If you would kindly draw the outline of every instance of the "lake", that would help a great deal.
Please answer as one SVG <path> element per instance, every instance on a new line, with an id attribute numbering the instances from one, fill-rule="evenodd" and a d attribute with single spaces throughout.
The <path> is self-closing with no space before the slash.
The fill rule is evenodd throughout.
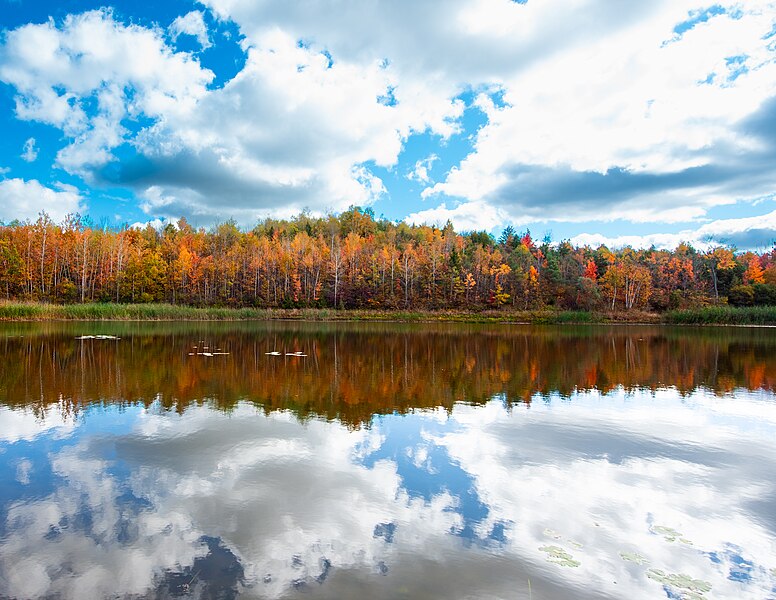
<path id="1" fill-rule="evenodd" d="M 0 325 L 0 598 L 131 598 L 530 599 L 776 599 L 776 329 L 597 326 L 562 327 L 316 323 L 14 323 Z"/>

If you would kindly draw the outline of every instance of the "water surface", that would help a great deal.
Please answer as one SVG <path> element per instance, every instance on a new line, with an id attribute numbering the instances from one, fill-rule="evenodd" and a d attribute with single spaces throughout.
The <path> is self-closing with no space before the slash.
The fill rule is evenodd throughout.
<path id="1" fill-rule="evenodd" d="M 776 598 L 776 332 L 766 329 L 631 327 L 551 327 L 354 324 L 109 324 L 3 324 L 0 340 L 0 598 L 529 598 L 533 599 L 652 598 Z"/>

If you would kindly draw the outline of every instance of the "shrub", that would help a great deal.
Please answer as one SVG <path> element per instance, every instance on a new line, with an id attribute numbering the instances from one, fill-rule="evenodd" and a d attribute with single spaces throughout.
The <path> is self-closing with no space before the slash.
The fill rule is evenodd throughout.
<path id="1" fill-rule="evenodd" d="M 738 285 L 730 288 L 728 295 L 728 303 L 733 306 L 737 307 L 750 306 L 754 305 L 754 288 L 750 285 Z"/>
<path id="2" fill-rule="evenodd" d="M 776 305 L 776 285 L 759 283 L 752 285 L 754 298 L 754 304 L 761 306 L 771 306 Z"/>

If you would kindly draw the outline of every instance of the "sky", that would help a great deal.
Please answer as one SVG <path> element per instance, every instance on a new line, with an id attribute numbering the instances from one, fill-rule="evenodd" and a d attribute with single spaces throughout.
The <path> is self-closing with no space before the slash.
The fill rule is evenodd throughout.
<path id="1" fill-rule="evenodd" d="M 497 235 L 506 226 L 573 243 L 673 247 L 683 240 L 699 246 L 722 243 L 763 252 L 776 242 L 776 2 L 768 0 L 704 3 L 697 0 L 656 0 L 636 3 L 623 0 L 400 0 L 287 2 L 280 0 L 115 0 L 109 4 L 84 0 L 0 0 L 0 221 L 36 219 L 42 210 L 57 222 L 76 211 L 102 226 L 186 220 L 204 228 L 231 218 L 246 229 L 267 217 L 336 213 L 354 205 L 371 208 L 377 217 L 443 226 L 449 219 L 459 231 L 485 230 Z"/>

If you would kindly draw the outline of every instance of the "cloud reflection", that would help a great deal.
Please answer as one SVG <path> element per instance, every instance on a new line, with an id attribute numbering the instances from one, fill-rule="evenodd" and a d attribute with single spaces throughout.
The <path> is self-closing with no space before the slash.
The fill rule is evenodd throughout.
<path id="1" fill-rule="evenodd" d="M 774 496 L 776 420 L 772 395 L 740 392 L 727 399 L 700 390 L 681 401 L 675 391 L 619 391 L 576 393 L 568 399 L 538 398 L 529 406 L 512 407 L 496 399 L 483 406 L 456 405 L 451 415 L 441 410 L 374 418 L 369 428 L 353 429 L 335 421 L 311 420 L 301 423 L 288 411 L 264 414 L 245 402 L 229 413 L 192 404 L 181 415 L 158 408 L 110 414 L 123 425 L 115 431 L 88 430 L 89 414 L 71 442 L 48 455 L 56 481 L 51 494 L 7 506 L 6 534 L 0 541 L 0 594 L 31 598 L 54 595 L 63 598 L 123 596 L 164 597 L 184 593 L 210 598 L 218 584 L 225 596 L 358 598 L 363 597 L 527 597 L 527 580 L 532 580 L 534 598 L 653 598 L 678 592 L 646 576 L 649 569 L 686 574 L 713 585 L 709 597 L 764 598 L 776 584 L 773 517 L 763 500 Z M 547 547 L 561 547 L 581 564 L 576 569 L 549 563 Z M 621 558 L 641 554 L 648 565 Z"/>

